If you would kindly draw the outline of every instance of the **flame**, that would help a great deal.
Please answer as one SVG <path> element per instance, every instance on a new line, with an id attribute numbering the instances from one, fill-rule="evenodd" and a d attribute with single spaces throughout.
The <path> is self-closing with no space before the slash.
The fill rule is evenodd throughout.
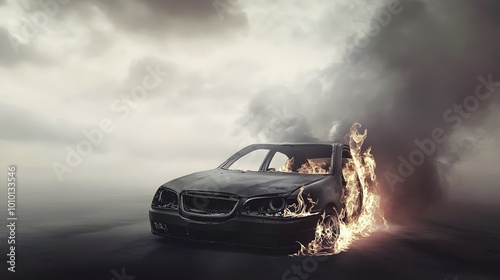
<path id="1" fill-rule="evenodd" d="M 276 171 L 283 172 L 293 172 L 294 158 L 294 157 L 291 158 L 287 160 L 286 160 L 285 164 Z"/>
<path id="2" fill-rule="evenodd" d="M 302 165 L 298 170 L 298 173 L 307 174 L 328 174 L 329 172 L 330 171 L 326 169 L 327 162 L 316 162 L 312 160 L 308 159 L 307 158 L 307 162 Z"/>
<path id="3" fill-rule="evenodd" d="M 328 162 L 327 164 L 327 162 L 316 159 L 317 160 L 311 159 L 307 159 L 305 163 L 301 165 L 301 167 L 295 172 L 302 174 L 329 174 L 331 169 L 327 169 Z M 293 169 L 294 162 L 295 160 L 293 156 L 292 158 L 288 159 L 283 166 L 278 169 L 277 171 L 282 172 L 294 172 Z"/>
<path id="4" fill-rule="evenodd" d="M 306 199 L 309 203 L 310 207 L 307 207 L 307 205 L 305 202 L 303 195 L 304 188 L 302 186 L 297 197 L 297 201 L 298 202 L 288 206 L 284 209 L 284 213 L 283 216 L 286 217 L 305 217 L 313 215 L 311 211 L 317 203 L 317 201 L 313 201 L 309 194 Z"/>
<path id="5" fill-rule="evenodd" d="M 348 250 L 349 246 L 361 237 L 365 237 L 379 229 L 388 227 L 387 223 L 380 208 L 380 196 L 378 193 L 378 185 L 375 173 L 376 162 L 371 152 L 371 147 L 362 153 L 361 148 L 367 136 L 367 130 L 362 134 L 357 130 L 362 126 L 356 123 L 351 127 L 349 141 L 352 159 L 348 159 L 347 164 L 343 167 L 342 171 L 347 184 L 341 200 L 345 206 L 338 215 L 338 219 L 332 214 L 323 213 L 316 226 L 315 237 L 310 243 L 305 246 L 299 243 L 302 248 L 293 256 L 322 255 L 330 255 L 339 253 Z M 300 213 L 305 212 L 309 209 L 309 214 L 312 207 L 302 206 Z M 302 189 L 298 197 L 302 196 Z M 304 202 L 303 198 L 297 199 Z"/>

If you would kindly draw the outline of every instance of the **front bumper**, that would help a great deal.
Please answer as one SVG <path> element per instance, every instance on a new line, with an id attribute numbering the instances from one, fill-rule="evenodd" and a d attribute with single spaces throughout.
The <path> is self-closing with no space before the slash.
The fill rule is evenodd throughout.
<path id="1" fill-rule="evenodd" d="M 224 221 L 200 221 L 188 219 L 181 216 L 178 211 L 153 208 L 150 208 L 149 215 L 152 234 L 198 241 L 234 244 L 255 247 L 283 249 L 290 248 L 299 249 L 297 241 L 306 244 L 314 239 L 315 228 L 320 215 L 315 215 L 301 218 L 285 219 L 242 216 L 244 215 L 237 215 Z"/>

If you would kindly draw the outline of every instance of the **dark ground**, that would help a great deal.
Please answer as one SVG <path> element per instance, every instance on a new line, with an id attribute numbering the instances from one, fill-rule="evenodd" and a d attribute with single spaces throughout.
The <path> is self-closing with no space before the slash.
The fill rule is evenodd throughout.
<path id="1" fill-rule="evenodd" d="M 5 260 L 6 254 L 5 237 L 1 244 L 2 266 L 1 279 L 103 279 L 107 280 L 176 279 L 321 279 L 420 279 L 433 280 L 500 279 L 500 208 L 473 205 L 449 204 L 441 208 L 433 217 L 410 226 L 393 226 L 387 231 L 377 233 L 354 244 L 348 252 L 329 257 L 321 262 L 305 258 L 291 257 L 231 247 L 191 244 L 175 244 L 150 233 L 147 211 L 151 197 L 102 198 L 91 203 L 84 203 L 77 199 L 50 203 L 34 202 L 23 207 L 19 215 L 16 273 L 7 273 Z M 283 274 L 294 266 L 302 267 L 303 275 Z"/>

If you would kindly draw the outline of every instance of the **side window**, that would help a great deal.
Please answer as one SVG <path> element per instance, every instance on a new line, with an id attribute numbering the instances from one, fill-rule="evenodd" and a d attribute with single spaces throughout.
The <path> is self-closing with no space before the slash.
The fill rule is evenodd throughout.
<path id="1" fill-rule="evenodd" d="M 273 157 L 271 161 L 267 170 L 268 171 L 274 172 L 279 171 L 287 171 L 287 165 L 289 158 L 284 154 L 280 152 L 276 152 Z"/>
<path id="2" fill-rule="evenodd" d="M 254 171 L 258 171 L 269 151 L 270 150 L 264 149 L 259 149 L 251 152 L 250 152 L 237 160 L 230 166 L 227 168 L 230 170 Z"/>

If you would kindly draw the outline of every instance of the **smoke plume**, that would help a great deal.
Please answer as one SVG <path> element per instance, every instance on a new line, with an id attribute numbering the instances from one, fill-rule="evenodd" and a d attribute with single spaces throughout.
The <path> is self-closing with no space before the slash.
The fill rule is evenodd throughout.
<path id="1" fill-rule="evenodd" d="M 260 135 L 273 142 L 342 141 L 353 122 L 360 122 L 368 131 L 367 145 L 371 146 L 378 163 L 377 171 L 385 196 L 389 216 L 399 221 L 421 214 L 443 199 L 447 174 L 467 154 L 477 137 L 477 129 L 482 128 L 481 137 L 488 137 L 495 127 L 485 130 L 483 125 L 498 108 L 500 89 L 500 37 L 497 32 L 500 28 L 500 2 L 492 0 L 476 1 L 401 1 L 396 13 L 392 13 L 388 22 L 388 5 L 384 4 L 372 20 L 371 33 L 360 39 L 348 50 L 342 63 L 333 63 L 314 78 L 303 92 L 293 93 L 280 89 L 276 92 L 264 92 L 254 98 L 242 123 L 251 133 Z"/>

